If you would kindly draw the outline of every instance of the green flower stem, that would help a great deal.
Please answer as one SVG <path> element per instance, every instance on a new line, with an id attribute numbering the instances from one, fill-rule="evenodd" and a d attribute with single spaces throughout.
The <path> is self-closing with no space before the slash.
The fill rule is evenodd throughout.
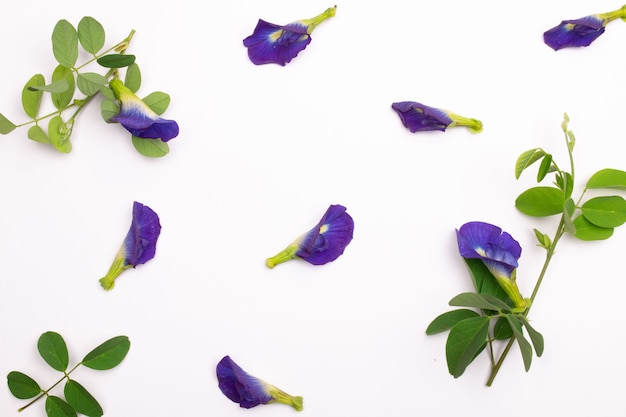
<path id="1" fill-rule="evenodd" d="M 548 267 L 555 252 L 558 243 L 566 231 L 565 226 L 565 214 L 562 214 L 556 231 L 551 244 L 547 249 L 545 261 L 539 275 L 530 298 L 530 304 L 526 310 L 522 313 L 524 317 L 527 317 L 547 271 Z M 575 170 L 573 156 L 573 135 L 567 126 L 569 119 L 566 114 L 562 129 L 565 135 L 565 139 L 569 155 L 572 183 L 576 183 L 574 175 Z M 515 340 L 513 336 L 507 344 L 496 364 L 492 366 L 492 369 L 486 385 L 490 388 Z M 561 176 L 565 177 L 564 172 L 559 169 Z M 626 13 L 626 5 L 622 8 Z M 583 194 L 587 191 L 585 187 Z"/>
<path id="2" fill-rule="evenodd" d="M 301 21 L 301 22 L 308 27 L 307 32 L 310 35 L 315 28 L 315 27 L 327 19 L 331 17 L 335 16 L 337 5 L 329 8 L 317 16 L 310 19 L 305 19 Z"/>
<path id="3" fill-rule="evenodd" d="M 613 20 L 620 18 L 622 19 L 626 19 L 626 5 L 625 5 L 621 7 L 621 8 L 611 12 L 603 13 L 599 14 L 598 16 L 605 21 L 605 25 Z"/>
<path id="4" fill-rule="evenodd" d="M 303 411 L 303 396 L 292 396 L 281 390 L 275 387 L 273 387 L 269 392 L 273 399 L 271 402 L 275 402 L 285 404 L 293 407 L 297 411 Z"/>
<path id="5" fill-rule="evenodd" d="M 64 372 L 64 376 L 50 387 L 46 390 L 42 391 L 43 392 L 27 404 L 16 411 L 21 412 L 45 396 L 47 396 L 49 392 L 66 379 L 69 379 L 69 375 L 81 365 L 83 363 L 77 363 L 71 370 L 67 372 Z"/>
<path id="6" fill-rule="evenodd" d="M 448 111 L 448 116 L 454 121 L 450 125 L 450 127 L 459 126 L 467 126 L 470 132 L 477 133 L 481 132 L 483 128 L 483 125 L 481 121 L 473 118 L 464 117 L 454 113 Z"/>
<path id="7" fill-rule="evenodd" d="M 298 245 L 292 244 L 274 256 L 266 259 L 266 266 L 270 269 L 277 265 L 285 262 L 295 258 L 298 249 Z"/>

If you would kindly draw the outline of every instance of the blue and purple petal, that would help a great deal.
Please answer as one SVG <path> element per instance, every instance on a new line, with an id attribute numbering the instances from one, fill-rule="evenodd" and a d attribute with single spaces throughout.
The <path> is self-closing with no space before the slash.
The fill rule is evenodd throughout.
<path id="1" fill-rule="evenodd" d="M 240 407 L 249 409 L 258 405 L 276 402 L 286 404 L 293 407 L 298 411 L 303 410 L 302 403 L 303 400 L 301 396 L 292 396 L 272 385 L 247 373 L 232 360 L 229 356 L 224 356 L 217 365 L 216 370 L 218 385 L 223 394 L 232 401 L 239 404 Z"/>
<path id="2" fill-rule="evenodd" d="M 333 261 L 343 254 L 345 249 L 353 238 L 354 222 L 352 218 L 347 212 L 345 207 L 340 205 L 330 205 L 325 213 L 316 226 L 298 238 L 285 249 L 273 257 L 267 259 L 266 264 L 270 269 L 276 265 L 294 258 L 300 258 L 314 265 L 322 265 Z"/>
<path id="3" fill-rule="evenodd" d="M 152 259 L 155 255 L 156 249 L 156 244 L 161 231 L 161 227 L 158 215 L 149 207 L 138 202 L 134 202 L 133 207 L 131 226 L 110 268 L 105 277 L 100 279 L 100 283 L 104 289 L 109 290 L 113 288 L 115 279 L 125 270 L 145 263 Z"/>
<path id="4" fill-rule="evenodd" d="M 544 33 L 544 43 L 556 51 L 569 47 L 587 47 L 601 35 L 605 32 L 605 26 L 606 22 L 597 15 L 591 15 L 579 19 L 562 21 L 560 24 Z"/>
<path id="5" fill-rule="evenodd" d="M 259 19 L 255 28 L 252 34 L 243 40 L 243 44 L 248 50 L 248 55 L 253 64 L 260 65 L 274 63 L 283 66 L 287 64 L 309 45 L 312 39 L 310 35 L 316 26 L 326 19 L 335 15 L 336 6 L 326 10 L 319 15 L 311 19 L 306 19 L 298 21 L 285 25 L 278 25 Z"/>
<path id="6" fill-rule="evenodd" d="M 465 126 L 472 132 L 477 133 L 481 131 L 483 127 L 482 122 L 476 119 L 464 117 L 454 113 L 422 104 L 414 101 L 392 102 L 392 108 L 399 116 L 403 125 L 413 133 L 421 131 L 445 131 L 447 128 L 457 126 Z"/>
<path id="7" fill-rule="evenodd" d="M 108 84 L 114 92 L 120 103 L 120 112 L 116 115 L 110 118 L 110 121 L 119 123 L 133 135 L 140 138 L 151 139 L 159 139 L 166 142 L 178 136 L 179 132 L 179 126 L 175 121 L 162 118 L 158 115 L 118 79 L 114 79 Z"/>

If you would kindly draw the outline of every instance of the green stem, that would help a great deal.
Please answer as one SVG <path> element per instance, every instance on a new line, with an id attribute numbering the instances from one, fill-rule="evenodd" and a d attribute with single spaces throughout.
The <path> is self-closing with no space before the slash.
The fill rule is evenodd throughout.
<path id="1" fill-rule="evenodd" d="M 127 37 L 122 41 L 110 48 L 99 54 L 101 55 L 94 55 L 94 57 L 81 65 L 73 69 L 74 72 L 78 72 L 78 70 L 83 68 L 103 56 L 114 50 L 119 50 L 117 51 L 122 52 L 127 48 L 135 33 L 134 28 Z"/>
<path id="2" fill-rule="evenodd" d="M 37 401 L 43 397 L 48 395 L 49 392 L 66 379 L 68 379 L 70 374 L 79 367 L 82 363 L 78 363 L 68 372 L 64 372 L 64 376 L 50 387 L 46 390 L 42 391 L 43 392 L 27 404 L 19 409 L 16 411 L 20 412 L 24 410 Z"/>

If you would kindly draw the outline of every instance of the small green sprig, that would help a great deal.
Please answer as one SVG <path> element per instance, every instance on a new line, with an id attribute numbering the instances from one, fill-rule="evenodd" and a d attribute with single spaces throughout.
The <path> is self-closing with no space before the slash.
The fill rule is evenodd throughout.
<path id="1" fill-rule="evenodd" d="M 562 127 L 569 159 L 569 171 L 561 168 L 554 160 L 552 155 L 538 147 L 521 153 L 515 164 L 515 178 L 519 179 L 523 171 L 538 162 L 537 183 L 543 182 L 549 174 L 555 175 L 551 185 L 541 185 L 529 188 L 517 197 L 515 205 L 520 212 L 531 217 L 543 217 L 560 216 L 556 229 L 551 236 L 537 229 L 533 229 L 538 245 L 546 250 L 544 263 L 527 304 L 522 309 L 516 308 L 508 294 L 480 259 L 464 259 L 469 270 L 476 292 L 460 294 L 450 300 L 449 305 L 462 308 L 449 311 L 438 316 L 431 322 L 426 331 L 428 335 L 449 331 L 446 343 L 446 357 L 450 374 L 456 378 L 462 375 L 475 358 L 487 349 L 491 363 L 491 370 L 486 386 L 491 386 L 512 346 L 517 340 L 526 372 L 530 369 L 534 351 L 539 358 L 544 350 L 544 337 L 529 324 L 528 316 L 556 250 L 557 244 L 566 233 L 583 241 L 604 240 L 612 236 L 615 228 L 626 222 L 626 200 L 621 196 L 612 194 L 585 198 L 588 190 L 601 190 L 626 191 L 626 171 L 615 169 L 601 169 L 591 176 L 577 199 L 572 198 L 575 181 L 575 170 L 573 154 L 576 141 L 574 134 L 569 128 L 569 117 L 565 113 Z M 499 342 L 506 343 L 498 356 L 495 345 Z M 515 284 L 515 272 L 510 280 Z"/>
<path id="2" fill-rule="evenodd" d="M 130 342 L 127 336 L 117 336 L 106 341 L 91 351 L 77 364 L 69 369 L 69 353 L 65 342 L 61 335 L 55 332 L 49 331 L 42 334 L 38 339 L 37 348 L 44 361 L 54 369 L 63 373 L 63 377 L 44 391 L 36 381 L 24 373 L 13 371 L 7 375 L 8 387 L 12 394 L 19 399 L 33 399 L 17 411 L 21 412 L 40 399 L 46 397 L 45 410 L 48 417 L 76 417 L 78 412 L 89 417 L 99 417 L 103 415 L 102 408 L 95 398 L 80 384 L 69 376 L 81 365 L 96 370 L 107 370 L 115 367 L 121 363 L 130 349 Z M 64 387 L 64 399 L 50 394 L 51 390 L 60 384 L 66 379 Z"/>
<path id="3" fill-rule="evenodd" d="M 27 137 L 37 142 L 51 145 L 57 150 L 63 153 L 69 153 L 72 149 L 71 137 L 76 120 L 84 108 L 100 93 L 103 97 L 100 111 L 105 122 L 113 123 L 109 120 L 120 112 L 120 106 L 114 93 L 107 84 L 112 80 L 120 77 L 119 70 L 125 69 L 125 84 L 132 92 L 137 92 L 141 84 L 141 73 L 135 55 L 125 54 L 136 31 L 132 30 L 126 38 L 112 46 L 103 50 L 105 42 L 105 31 L 102 25 L 92 17 L 85 16 L 80 21 L 76 29 L 68 20 L 59 20 L 53 29 L 52 38 L 52 46 L 53 54 L 58 64 L 51 74 L 51 82 L 47 84 L 44 75 L 36 74 L 27 81 L 22 91 L 21 99 L 23 110 L 30 120 L 16 125 L 0 112 L 0 134 L 5 135 L 20 127 L 29 126 Z M 137 151 L 143 155 L 153 157 L 163 156 L 169 152 L 169 145 L 159 139 L 147 139 L 133 136 L 132 142 Z M 169 107 L 170 99 L 168 94 L 161 92 L 153 92 L 144 99 L 144 103 L 159 116 Z M 44 115 L 40 115 L 42 100 L 45 93 L 49 94 L 54 110 Z M 103 74 L 87 70 L 91 64 L 107 70 Z M 80 52 L 90 57 L 81 64 L 77 64 Z M 75 97 L 77 90 L 85 96 L 79 98 Z"/>

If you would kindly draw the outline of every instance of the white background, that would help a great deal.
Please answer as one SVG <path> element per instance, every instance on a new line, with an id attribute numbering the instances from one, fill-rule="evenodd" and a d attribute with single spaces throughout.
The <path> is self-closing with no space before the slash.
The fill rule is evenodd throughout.
<path id="1" fill-rule="evenodd" d="M 585 243 L 567 236 L 561 241 L 531 313 L 532 325 L 545 335 L 545 352 L 526 374 L 516 345 L 491 388 L 485 386 L 490 366 L 484 354 L 457 380 L 448 374 L 445 358 L 445 335 L 425 336 L 425 328 L 455 294 L 471 289 L 471 282 L 456 247 L 455 228 L 475 219 L 497 224 L 513 235 L 523 247 L 517 279 L 523 294 L 529 296 L 543 262 L 543 250 L 535 246 L 534 227 L 552 235 L 558 219 L 528 218 L 514 209 L 515 196 L 534 184 L 535 169 L 514 180 L 514 163 L 520 152 L 539 146 L 552 153 L 561 167 L 569 166 L 560 124 L 566 111 L 576 136 L 576 194 L 595 171 L 604 168 L 626 169 L 626 138 L 622 125 L 626 108 L 624 88 L 626 25 L 616 20 L 590 48 L 553 51 L 543 43 L 542 33 L 562 21 L 621 7 L 614 1 L 530 1 L 523 3 L 449 0 L 437 1 L 338 2 L 337 15 L 316 28 L 310 46 L 285 67 L 252 65 L 242 44 L 260 18 L 279 24 L 312 17 L 333 4 L 320 1 L 265 0 L 204 3 L 189 1 L 13 2 L 1 25 L 0 112 L 16 123 L 27 121 L 20 104 L 22 85 L 37 72 L 49 78 L 55 64 L 49 36 L 59 18 L 75 24 L 88 14 L 105 26 L 108 47 L 137 30 L 128 53 L 135 54 L 143 76 L 141 97 L 157 89 L 171 94 L 172 102 L 165 116 L 178 121 L 181 134 L 170 142 L 171 153 L 160 160 L 143 157 L 134 150 L 128 133 L 119 125 L 102 122 L 97 99 L 79 116 L 72 138 L 74 149 L 68 156 L 26 138 L 27 126 L 0 138 L 0 261 L 2 285 L 0 292 L 0 375 L 18 369 L 47 387 L 59 378 L 35 350 L 39 334 L 52 329 L 66 337 L 72 364 L 101 342 L 116 335 L 128 335 L 133 346 L 120 366 L 104 373 L 81 368 L 72 375 L 99 400 L 107 416 L 293 416 L 297 412 L 281 404 L 243 410 L 223 396 L 216 385 L 215 364 L 227 354 L 250 373 L 304 399 L 303 415 L 324 416 L 541 415 L 623 415 L 624 334 L 623 313 L 626 230 L 618 229 L 608 241 Z M 268 270 L 263 262 L 315 224 L 330 204 L 344 204 L 355 221 L 354 239 L 337 261 L 317 267 L 297 259 Z M 122 274 L 113 290 L 106 293 L 99 285 L 128 229 L 133 200 L 148 205 L 158 213 L 163 227 L 154 260 Z M 483 120 L 484 132 L 473 136 L 464 128 L 413 134 L 403 127 L 389 105 L 407 99 Z M 0 416 L 14 416 L 25 401 L 14 398 L 5 386 L 0 392 Z M 42 401 L 19 415 L 45 416 Z"/>

